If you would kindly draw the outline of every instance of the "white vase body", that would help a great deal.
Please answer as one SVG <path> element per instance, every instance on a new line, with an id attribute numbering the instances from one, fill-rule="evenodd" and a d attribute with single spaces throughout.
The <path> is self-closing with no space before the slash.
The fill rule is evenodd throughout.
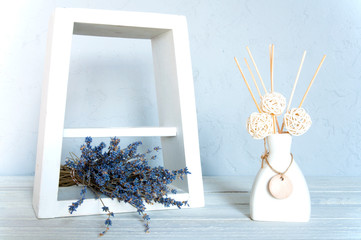
<path id="1" fill-rule="evenodd" d="M 271 178 L 277 175 L 269 166 L 265 161 L 258 173 L 253 184 L 250 202 L 250 215 L 253 220 L 258 221 L 272 221 L 295 222 L 309 222 L 311 210 L 310 197 L 308 187 L 304 177 L 294 158 L 293 162 L 285 175 L 289 178 L 292 183 L 293 189 L 291 195 L 284 199 L 276 199 L 269 193 L 268 185 Z M 267 139 L 269 150 L 268 162 L 273 168 L 279 172 L 284 172 L 290 164 L 291 160 L 291 149 L 292 137 L 288 134 L 274 134 L 267 137 Z"/>

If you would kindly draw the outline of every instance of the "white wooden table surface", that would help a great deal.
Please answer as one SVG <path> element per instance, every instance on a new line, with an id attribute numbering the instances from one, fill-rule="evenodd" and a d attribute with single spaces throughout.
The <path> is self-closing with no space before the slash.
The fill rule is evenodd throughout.
<path id="1" fill-rule="evenodd" d="M 197 209 L 190 209 L 159 211 L 150 211 L 151 221 L 151 231 L 148 235 L 143 232 L 143 222 L 137 213 L 116 214 L 110 231 L 102 238 L 107 239 L 278 239 L 328 239 L 361 239 L 361 177 L 311 177 L 307 178 L 311 194 L 312 206 L 311 222 L 302 223 L 253 222 L 249 219 L 249 192 L 254 177 L 204 177 L 206 207 Z M 0 177 L 0 239 L 98 239 L 97 234 L 103 230 L 105 215 L 37 220 L 32 209 L 32 191 L 33 177 Z"/>

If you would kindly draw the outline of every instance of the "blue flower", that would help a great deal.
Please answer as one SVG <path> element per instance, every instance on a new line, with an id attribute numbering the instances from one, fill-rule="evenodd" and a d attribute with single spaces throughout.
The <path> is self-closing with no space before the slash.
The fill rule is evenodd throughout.
<path id="1" fill-rule="evenodd" d="M 72 214 L 75 210 L 76 212 L 76 209 L 74 205 L 70 205 L 69 208 L 69 213 Z"/>
<path id="2" fill-rule="evenodd" d="M 87 187 L 85 186 L 84 186 L 81 191 L 80 195 L 82 196 L 86 196 L 85 195 L 87 191 Z"/>
<path id="3" fill-rule="evenodd" d="M 158 152 L 161 148 L 158 146 L 153 148 L 155 149 L 154 150 Z"/>
<path id="4" fill-rule="evenodd" d="M 109 218 L 105 220 L 105 225 L 107 226 L 111 226 L 112 224 L 112 222 Z"/>
<path id="5" fill-rule="evenodd" d="M 85 142 L 88 144 L 90 144 L 92 142 L 92 138 L 89 136 L 85 138 Z"/>
<path id="6" fill-rule="evenodd" d="M 109 210 L 109 208 L 105 206 L 103 206 L 102 209 L 104 212 L 108 212 Z"/>

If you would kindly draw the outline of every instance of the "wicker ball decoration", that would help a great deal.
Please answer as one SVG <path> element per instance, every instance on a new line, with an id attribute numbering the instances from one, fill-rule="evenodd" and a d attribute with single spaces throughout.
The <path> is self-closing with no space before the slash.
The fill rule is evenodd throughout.
<path id="1" fill-rule="evenodd" d="M 308 131 L 309 127 L 310 128 L 312 123 L 310 115 L 302 108 L 293 108 L 287 112 L 284 116 L 284 120 L 286 129 L 288 130 L 290 134 L 297 136 L 299 136 L 303 134 Z"/>
<path id="2" fill-rule="evenodd" d="M 263 112 L 276 115 L 281 115 L 284 110 L 286 106 L 286 100 L 284 96 L 279 93 L 275 92 L 271 92 L 273 93 L 268 93 L 261 97 L 261 107 Z"/>
<path id="3" fill-rule="evenodd" d="M 266 113 L 261 113 L 253 112 L 248 119 L 247 124 L 247 129 L 249 133 L 253 138 L 258 139 L 262 139 L 266 137 L 271 134 L 272 134 L 273 125 L 273 121 L 272 116 Z"/>

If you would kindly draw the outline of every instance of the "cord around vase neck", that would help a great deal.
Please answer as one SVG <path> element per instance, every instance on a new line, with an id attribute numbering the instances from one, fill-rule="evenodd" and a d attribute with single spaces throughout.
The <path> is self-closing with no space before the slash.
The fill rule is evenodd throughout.
<path id="1" fill-rule="evenodd" d="M 288 152 L 286 148 L 284 151 L 277 151 L 270 153 L 267 148 L 267 140 L 265 137 L 264 142 L 264 153 L 261 157 L 262 161 L 261 168 L 263 168 L 266 163 L 270 168 L 274 172 L 279 174 L 283 172 L 288 171 L 293 162 L 293 157 L 292 153 L 288 150 Z"/>

